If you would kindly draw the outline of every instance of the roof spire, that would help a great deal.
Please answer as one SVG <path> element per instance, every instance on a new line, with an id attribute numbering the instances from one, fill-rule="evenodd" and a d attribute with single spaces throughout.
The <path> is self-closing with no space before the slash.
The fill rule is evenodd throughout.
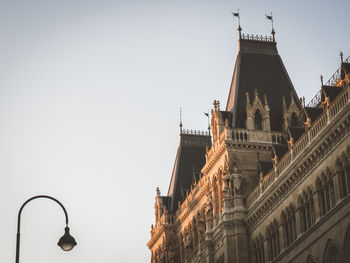
<path id="1" fill-rule="evenodd" d="M 237 9 L 237 12 L 231 12 L 233 16 L 237 17 L 238 18 L 238 22 L 239 26 L 238 27 L 239 35 L 239 39 L 241 39 L 241 33 L 242 29 L 240 24 L 240 20 L 239 9 Z"/>
<path id="2" fill-rule="evenodd" d="M 272 29 L 271 34 L 272 34 L 273 42 L 275 42 L 275 32 L 273 24 L 273 16 L 272 11 L 270 15 L 266 15 L 265 13 L 265 15 L 268 20 L 271 20 Z"/>
<path id="3" fill-rule="evenodd" d="M 323 75 L 320 75 L 321 85 L 321 86 L 325 85 L 323 83 Z"/>
<path id="4" fill-rule="evenodd" d="M 182 111 L 180 106 L 180 121 L 179 125 L 180 129 L 180 134 L 182 134 L 182 126 L 183 128 L 182 119 Z"/>
<path id="5" fill-rule="evenodd" d="M 343 53 L 344 52 L 340 51 L 341 65 L 343 62 Z"/>

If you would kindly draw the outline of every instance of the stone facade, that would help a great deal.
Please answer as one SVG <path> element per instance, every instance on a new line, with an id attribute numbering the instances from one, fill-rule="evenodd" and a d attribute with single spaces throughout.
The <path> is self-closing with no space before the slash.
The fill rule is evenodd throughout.
<path id="1" fill-rule="evenodd" d="M 172 209 L 169 204 L 173 195 L 162 196 L 157 188 L 155 211 L 156 221 L 151 230 L 151 238 L 147 244 L 151 252 L 151 263 L 174 263 L 205 262 L 209 263 L 280 262 L 330 262 L 335 263 L 350 262 L 350 81 L 349 63 L 343 61 L 335 79 L 328 86 L 323 86 L 315 104 L 308 107 L 291 93 L 290 97 L 275 101 L 264 94 L 257 87 L 253 94 L 246 93 L 245 108 L 245 127 L 234 127 L 234 111 L 221 111 L 219 102 L 215 101 L 211 119 L 211 142 L 208 146 L 205 155 L 205 161 L 198 176 L 193 181 L 176 207 Z M 281 130 L 271 131 L 270 109 L 274 108 L 273 103 L 280 103 L 282 108 L 281 117 Z M 250 39 L 254 45 L 259 45 L 259 40 Z M 191 136 L 207 136 L 202 134 L 191 134 Z M 235 89 L 244 89 L 238 85 Z M 266 40 L 261 43 L 266 46 Z"/>

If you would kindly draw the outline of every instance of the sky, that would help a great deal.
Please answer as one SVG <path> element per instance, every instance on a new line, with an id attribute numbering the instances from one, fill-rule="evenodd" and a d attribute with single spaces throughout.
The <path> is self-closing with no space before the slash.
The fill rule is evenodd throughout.
<path id="1" fill-rule="evenodd" d="M 64 230 L 64 215 L 60 207 L 50 200 L 34 200 L 23 209 L 21 227 L 21 263 L 80 263 L 151 262 L 146 244 L 150 237 L 150 227 L 154 220 L 154 200 L 157 186 L 166 195 L 179 139 L 179 109 L 182 108 L 184 128 L 206 130 L 207 120 L 203 113 L 211 109 L 213 100 L 218 100 L 225 107 L 238 47 L 237 21 L 229 12 L 240 9 L 242 33 L 270 35 L 271 25 L 264 15 L 273 11 L 277 47 L 299 97 L 304 96 L 307 102 L 320 90 L 320 74 L 327 81 L 340 65 L 339 51 L 343 51 L 345 57 L 350 55 L 350 42 L 348 13 L 350 1 L 290 1 L 272 0 L 246 1 L 166 0 L 130 1 L 54 0 L 8 1 L 0 0 L 0 208 L 0 262 L 14 262 L 17 214 L 22 203 L 32 196 L 43 194 L 52 196 L 61 201 L 68 211 L 71 233 L 79 244 L 70 252 L 64 252 L 56 245 Z"/>

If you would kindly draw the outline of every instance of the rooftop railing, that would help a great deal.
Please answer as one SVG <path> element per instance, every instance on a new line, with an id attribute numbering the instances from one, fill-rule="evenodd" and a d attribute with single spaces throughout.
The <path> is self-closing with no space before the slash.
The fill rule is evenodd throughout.
<path id="1" fill-rule="evenodd" d="M 269 42 L 273 42 L 273 38 L 270 36 L 271 37 L 266 36 L 262 36 L 250 34 L 242 34 L 242 37 L 240 37 L 244 40 L 249 40 L 260 41 Z"/>
<path id="2" fill-rule="evenodd" d="M 309 143 L 321 133 L 327 126 L 343 109 L 349 102 L 349 91 L 350 87 L 346 87 L 338 96 L 329 106 L 327 110 L 329 114 L 325 112 L 319 116 L 311 126 L 299 139 L 293 146 L 293 148 L 282 157 L 277 164 L 263 179 L 260 183 L 250 194 L 247 198 L 247 207 L 251 207 L 260 197 L 264 192 L 271 187 L 271 186 L 292 163 L 294 159 L 298 158 L 299 156 L 305 152 L 305 148 L 308 147 Z"/>
<path id="3" fill-rule="evenodd" d="M 341 65 L 337 70 L 331 77 L 324 85 L 328 86 L 332 86 L 338 82 L 341 77 Z M 311 100 L 307 105 L 307 107 L 315 107 L 320 103 L 321 99 L 321 89 Z M 350 63 L 350 56 L 344 60 L 344 63 Z"/>

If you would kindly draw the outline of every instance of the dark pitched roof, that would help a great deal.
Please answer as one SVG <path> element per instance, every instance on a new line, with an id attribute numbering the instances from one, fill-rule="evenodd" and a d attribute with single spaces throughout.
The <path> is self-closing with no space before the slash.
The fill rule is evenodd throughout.
<path id="1" fill-rule="evenodd" d="M 222 116 L 224 121 L 225 121 L 226 118 L 228 121 L 229 128 L 230 127 L 232 127 L 232 116 L 233 118 L 232 112 L 226 111 L 221 111 Z"/>
<path id="2" fill-rule="evenodd" d="M 295 143 L 304 133 L 305 131 L 305 128 L 303 127 L 290 127 L 288 128 L 289 134 L 293 139 Z"/>
<path id="3" fill-rule="evenodd" d="M 206 147 L 211 145 L 211 140 L 210 136 L 203 135 L 185 134 L 180 134 L 180 143 L 178 148 L 171 179 L 168 192 L 168 196 L 171 197 L 171 202 L 170 211 L 176 211 L 179 200 L 182 203 L 186 190 L 189 190 L 194 180 L 198 180 L 200 171 L 204 165 L 205 161 Z"/>
<path id="4" fill-rule="evenodd" d="M 329 86 L 323 85 L 322 88 L 323 93 L 322 94 L 322 100 L 324 100 L 324 94 L 329 97 L 332 102 L 339 94 L 342 90 L 342 87 L 333 86 Z"/>
<path id="5" fill-rule="evenodd" d="M 319 107 L 304 107 L 304 109 L 306 113 L 306 115 L 310 118 L 312 123 L 323 113 L 323 109 Z"/>
<path id="6" fill-rule="evenodd" d="M 273 167 L 273 162 L 271 161 L 263 161 L 259 160 L 258 163 L 259 169 L 261 173 L 265 176 Z"/>
<path id="7" fill-rule="evenodd" d="M 298 103 L 299 99 L 283 64 L 282 60 L 277 51 L 276 42 L 270 41 L 264 41 L 240 39 L 239 44 L 240 51 L 237 56 L 230 90 L 227 102 L 226 111 L 233 111 L 233 123 L 232 127 L 245 128 L 246 112 L 246 92 L 250 93 L 252 103 L 255 88 L 257 89 L 261 101 L 263 102 L 263 97 L 266 93 L 270 111 L 270 116 L 271 130 L 282 131 L 282 116 L 283 112 L 282 105 L 282 95 L 285 99 L 288 106 L 290 102 L 290 94 L 294 94 L 294 100 Z"/>
<path id="8" fill-rule="evenodd" d="M 278 159 L 280 159 L 287 153 L 289 149 L 288 150 L 288 145 L 286 144 L 273 144 L 273 151 L 276 156 L 277 154 Z"/>
<path id="9" fill-rule="evenodd" d="M 171 205 L 171 197 L 167 196 L 161 196 L 162 202 L 163 204 L 167 209 L 169 212 Z"/>

